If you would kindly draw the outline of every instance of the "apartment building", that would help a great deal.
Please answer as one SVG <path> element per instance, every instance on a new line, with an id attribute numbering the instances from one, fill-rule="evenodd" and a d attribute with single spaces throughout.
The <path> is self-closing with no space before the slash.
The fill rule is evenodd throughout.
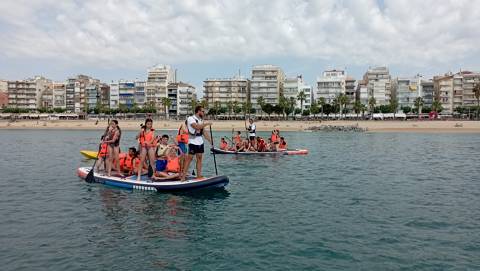
<path id="1" fill-rule="evenodd" d="M 171 105 L 169 109 L 169 116 L 186 116 L 192 114 L 193 112 L 191 105 L 192 100 L 196 99 L 196 93 L 195 87 L 189 84 L 182 82 L 172 83 L 168 85 L 168 97 L 171 101 Z"/>
<path id="2" fill-rule="evenodd" d="M 237 76 L 239 77 L 225 78 L 212 78 L 204 80 L 204 99 L 208 102 L 209 107 L 213 107 L 214 103 L 219 103 L 224 106 L 229 102 L 235 102 L 240 105 L 248 101 L 249 80 L 243 77 Z"/>
<path id="3" fill-rule="evenodd" d="M 119 106 L 121 106 L 127 108 L 132 108 L 135 103 L 135 92 L 136 90 L 134 81 L 122 80 L 121 79 L 118 83 L 119 95 Z"/>
<path id="4" fill-rule="evenodd" d="M 415 105 L 415 101 L 418 97 L 422 97 L 422 86 L 421 84 L 422 80 L 422 76 L 416 76 L 413 78 L 397 78 L 394 80 L 392 80 L 392 96 L 397 98 L 398 102 L 399 108 L 404 107 L 409 107 L 413 108 Z"/>
<path id="5" fill-rule="evenodd" d="M 452 113 L 454 108 L 453 104 L 453 84 L 454 78 L 453 74 L 449 73 L 442 76 L 434 76 L 433 81 L 435 94 L 438 99 L 442 105 L 443 109 L 443 112 L 448 113 Z"/>
<path id="6" fill-rule="evenodd" d="M 434 84 L 432 80 L 422 80 L 421 83 L 421 87 L 422 91 L 421 96 L 423 98 L 423 102 L 424 106 L 429 107 L 431 107 L 435 97 L 434 86 Z"/>
<path id="7" fill-rule="evenodd" d="M 44 91 L 52 84 L 51 80 L 45 78 L 40 76 L 36 76 L 35 78 L 18 81 L 8 81 L 8 106 L 13 108 L 17 108 L 31 110 L 36 110 L 42 106 L 41 102 L 41 97 Z"/>
<path id="8" fill-rule="evenodd" d="M 368 98 L 369 100 L 368 92 L 368 88 L 367 84 L 365 80 L 359 80 L 356 89 L 356 99 L 360 101 L 360 103 L 364 105 L 368 105 Z"/>
<path id="9" fill-rule="evenodd" d="M 283 84 L 285 76 L 284 73 L 280 67 L 272 65 L 257 65 L 253 67 L 251 72 L 250 93 L 250 100 L 253 110 L 254 108 L 257 112 L 260 110 L 260 106 L 257 102 L 258 98 L 262 96 L 266 104 L 267 103 L 274 105 L 278 104 L 280 95 L 284 94 L 283 93 Z"/>
<path id="10" fill-rule="evenodd" d="M 301 110 L 309 109 L 313 100 L 312 95 L 312 88 L 304 83 L 303 78 L 301 75 L 295 77 L 289 78 L 285 78 L 283 85 L 283 94 L 286 99 L 294 98 L 296 102 L 296 108 L 300 108 L 302 106 L 302 102 L 298 98 L 299 93 L 303 91 L 305 95 L 305 99 L 303 102 L 303 107 Z"/>
<path id="11" fill-rule="evenodd" d="M 57 108 L 66 109 L 66 84 L 63 82 L 53 82 L 52 86 L 53 90 L 53 108 Z"/>
<path id="12" fill-rule="evenodd" d="M 114 82 L 112 81 L 109 85 L 110 90 L 109 95 L 109 105 L 110 109 L 118 109 L 119 107 L 119 84 L 118 82 Z"/>
<path id="13" fill-rule="evenodd" d="M 377 105 L 388 105 L 392 97 L 391 82 L 391 77 L 389 71 L 387 67 L 370 67 L 364 76 L 363 79 L 367 85 L 368 98 L 374 97 Z"/>
<path id="14" fill-rule="evenodd" d="M 175 77 L 174 73 L 172 69 L 169 65 L 158 65 L 148 69 L 148 73 L 147 80 L 145 88 L 145 101 L 147 102 L 154 103 L 158 110 L 162 108 L 161 99 L 167 96 L 167 88 L 169 83 L 175 82 Z"/>
<path id="15" fill-rule="evenodd" d="M 8 106 L 8 81 L 4 80 L 0 80 L 0 108 L 3 108 Z"/>
<path id="16" fill-rule="evenodd" d="M 341 94 L 346 94 L 346 81 L 347 77 L 344 70 L 337 70 L 333 69 L 335 70 L 330 70 L 324 71 L 320 77 L 317 77 L 317 91 L 316 98 L 324 98 L 327 103 L 332 103 L 336 97 L 337 97 Z"/>
<path id="17" fill-rule="evenodd" d="M 345 80 L 345 93 L 347 97 L 348 97 L 351 104 L 357 99 L 356 92 L 356 81 L 353 77 L 349 76 L 347 76 Z"/>
<path id="18" fill-rule="evenodd" d="M 91 85 L 99 85 L 100 81 L 91 77 L 84 75 L 79 75 L 75 77 L 68 78 L 66 84 L 66 111 L 73 112 L 77 113 L 82 112 L 86 109 L 88 105 L 86 92 L 86 88 Z"/>
<path id="19" fill-rule="evenodd" d="M 476 72 L 463 72 L 462 75 L 462 90 L 463 88 L 462 95 L 462 100 L 463 106 L 475 106 L 477 105 L 477 101 L 474 94 L 473 89 L 474 88 L 476 84 L 480 84 L 480 73 Z"/>

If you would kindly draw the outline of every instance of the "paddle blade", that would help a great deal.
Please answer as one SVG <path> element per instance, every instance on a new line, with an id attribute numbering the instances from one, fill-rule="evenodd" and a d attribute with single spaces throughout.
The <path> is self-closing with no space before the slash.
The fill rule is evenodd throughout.
<path id="1" fill-rule="evenodd" d="M 153 169 L 151 165 L 149 165 L 148 170 L 148 176 L 150 179 L 153 175 L 154 174 Z"/>
<path id="2" fill-rule="evenodd" d="M 92 168 L 87 175 L 85 179 L 85 181 L 89 183 L 93 183 L 95 180 L 94 175 L 94 171 Z"/>

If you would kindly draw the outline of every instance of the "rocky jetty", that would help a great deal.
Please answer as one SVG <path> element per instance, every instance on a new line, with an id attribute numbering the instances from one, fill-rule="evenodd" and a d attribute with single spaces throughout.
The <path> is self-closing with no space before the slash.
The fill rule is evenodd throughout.
<path id="1" fill-rule="evenodd" d="M 358 126 L 358 124 L 356 125 L 347 126 L 331 125 L 327 125 L 313 126 L 305 129 L 305 130 L 314 131 L 336 132 L 366 132 L 368 128 L 363 128 Z"/>

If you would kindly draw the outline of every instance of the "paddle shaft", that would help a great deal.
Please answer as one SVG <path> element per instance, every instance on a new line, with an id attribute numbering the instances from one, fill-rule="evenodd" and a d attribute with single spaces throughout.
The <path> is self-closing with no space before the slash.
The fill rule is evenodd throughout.
<path id="1" fill-rule="evenodd" d="M 102 143 L 100 143 L 96 158 L 91 169 L 87 175 L 85 179 L 86 182 L 93 182 L 94 180 L 94 169 L 99 156 L 101 152 L 101 149 Z"/>
<path id="2" fill-rule="evenodd" d="M 213 151 L 213 155 L 215 170 L 215 174 L 218 175 L 218 173 L 216 159 L 215 151 Z M 213 134 L 211 125 L 210 128 L 210 135 L 212 143 L 213 148 L 215 147 L 214 142 Z"/>

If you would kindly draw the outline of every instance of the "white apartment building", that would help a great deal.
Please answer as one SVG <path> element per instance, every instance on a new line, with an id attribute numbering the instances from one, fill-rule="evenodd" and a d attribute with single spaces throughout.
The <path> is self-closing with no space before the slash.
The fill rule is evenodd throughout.
<path id="1" fill-rule="evenodd" d="M 148 74 L 145 91 L 145 102 L 154 102 L 158 110 L 162 108 L 161 99 L 167 97 L 167 87 L 169 83 L 175 82 L 175 77 L 174 73 L 172 69 L 169 65 L 158 65 L 148 69 Z"/>
<path id="2" fill-rule="evenodd" d="M 433 78 L 434 84 L 434 89 L 439 101 L 440 101 L 444 110 L 442 112 L 448 113 L 452 113 L 454 108 L 453 103 L 453 84 L 454 78 L 453 74 L 447 74 L 443 76 L 436 76 Z"/>
<path id="3" fill-rule="evenodd" d="M 421 86 L 422 77 L 418 76 L 412 78 L 396 78 L 392 83 L 392 88 L 398 101 L 399 108 L 405 107 L 409 107 L 413 108 L 415 105 L 415 101 L 418 97 L 422 97 L 422 84 Z"/>
<path id="4" fill-rule="evenodd" d="M 214 103 L 219 103 L 223 106 L 226 106 L 228 102 L 236 102 L 240 105 L 248 101 L 248 96 L 249 80 L 240 76 L 236 77 L 228 78 L 211 78 L 204 80 L 204 97 L 210 107 L 213 107 Z"/>
<path id="5" fill-rule="evenodd" d="M 298 98 L 299 93 L 303 91 L 306 97 L 303 103 L 303 108 L 301 108 L 302 111 L 306 109 L 310 108 L 312 101 L 312 90 L 311 86 L 305 85 L 302 76 L 300 76 L 289 78 L 285 78 L 283 85 L 283 94 L 286 99 L 294 98 L 296 102 L 296 108 L 300 108 L 302 105 L 301 101 Z"/>
<path id="6" fill-rule="evenodd" d="M 172 104 L 168 111 L 170 116 L 176 115 L 174 116 L 184 116 L 191 115 L 193 112 L 191 105 L 192 100 L 196 99 L 195 87 L 189 84 L 181 82 L 176 83 L 172 83 L 168 85 L 168 98 L 171 100 Z"/>
<path id="7" fill-rule="evenodd" d="M 146 99 L 145 94 L 146 82 L 144 81 L 137 81 L 139 80 L 135 81 L 134 101 L 139 107 L 143 107 L 145 103 Z"/>
<path id="8" fill-rule="evenodd" d="M 54 108 L 58 108 L 65 109 L 66 107 L 66 84 L 62 82 L 53 82 L 53 106 Z"/>
<path id="9" fill-rule="evenodd" d="M 8 93 L 8 81 L 4 80 L 0 80 L 0 93 Z"/>
<path id="10" fill-rule="evenodd" d="M 118 82 L 114 82 L 112 81 L 109 86 L 110 88 L 109 96 L 110 105 L 110 109 L 118 109 L 119 107 L 119 84 Z"/>
<path id="11" fill-rule="evenodd" d="M 283 93 L 283 84 L 285 76 L 283 72 L 280 67 L 272 65 L 257 65 L 252 68 L 250 87 L 250 100 L 253 109 L 257 110 L 257 113 L 261 110 L 259 104 L 258 106 L 257 99 L 262 96 L 266 104 L 267 103 L 274 105 L 278 104 L 280 95 Z"/>
<path id="12" fill-rule="evenodd" d="M 42 102 L 41 97 L 47 88 L 52 84 L 51 80 L 45 78 L 40 76 L 36 76 L 35 78 L 18 81 L 8 81 L 8 106 L 14 108 L 26 109 L 31 110 L 35 110 L 42 107 Z"/>
<path id="13" fill-rule="evenodd" d="M 391 85 L 391 77 L 389 71 L 387 67 L 374 67 L 368 69 L 363 78 L 367 85 L 368 93 L 369 98 L 374 97 L 376 101 L 376 105 L 389 105 L 392 96 Z"/>
<path id="14" fill-rule="evenodd" d="M 328 70 L 323 72 L 322 76 L 317 77 L 317 88 L 316 99 L 323 97 L 327 103 L 332 103 L 335 98 L 341 94 L 346 94 L 346 81 L 347 77 L 344 70 Z"/>
<path id="15" fill-rule="evenodd" d="M 135 94 L 136 90 L 135 83 L 134 81 L 125 80 L 121 80 L 118 82 L 119 98 L 119 106 L 123 106 L 127 108 L 132 108 L 135 103 Z"/>
<path id="16" fill-rule="evenodd" d="M 473 89 L 476 84 L 480 84 L 480 73 L 478 72 L 463 72 L 462 75 L 462 89 L 463 87 L 462 96 L 462 100 L 463 106 L 475 106 L 477 105 L 477 101 L 474 94 Z"/>
<path id="17" fill-rule="evenodd" d="M 66 86 L 66 110 L 70 112 L 74 112 L 76 113 L 83 112 L 88 105 L 86 91 L 86 87 L 90 85 L 90 84 L 94 84 L 99 85 L 100 81 L 91 77 L 84 75 L 78 75 L 78 76 L 67 79 Z"/>
<path id="18" fill-rule="evenodd" d="M 359 80 L 356 90 L 356 96 L 360 103 L 367 106 L 369 97 L 368 94 L 368 90 L 367 83 L 363 80 Z"/>
<path id="19" fill-rule="evenodd" d="M 435 96 L 434 88 L 434 84 L 432 80 L 422 80 L 421 83 L 421 96 L 423 99 L 423 103 L 424 107 L 426 106 L 431 107 Z"/>

